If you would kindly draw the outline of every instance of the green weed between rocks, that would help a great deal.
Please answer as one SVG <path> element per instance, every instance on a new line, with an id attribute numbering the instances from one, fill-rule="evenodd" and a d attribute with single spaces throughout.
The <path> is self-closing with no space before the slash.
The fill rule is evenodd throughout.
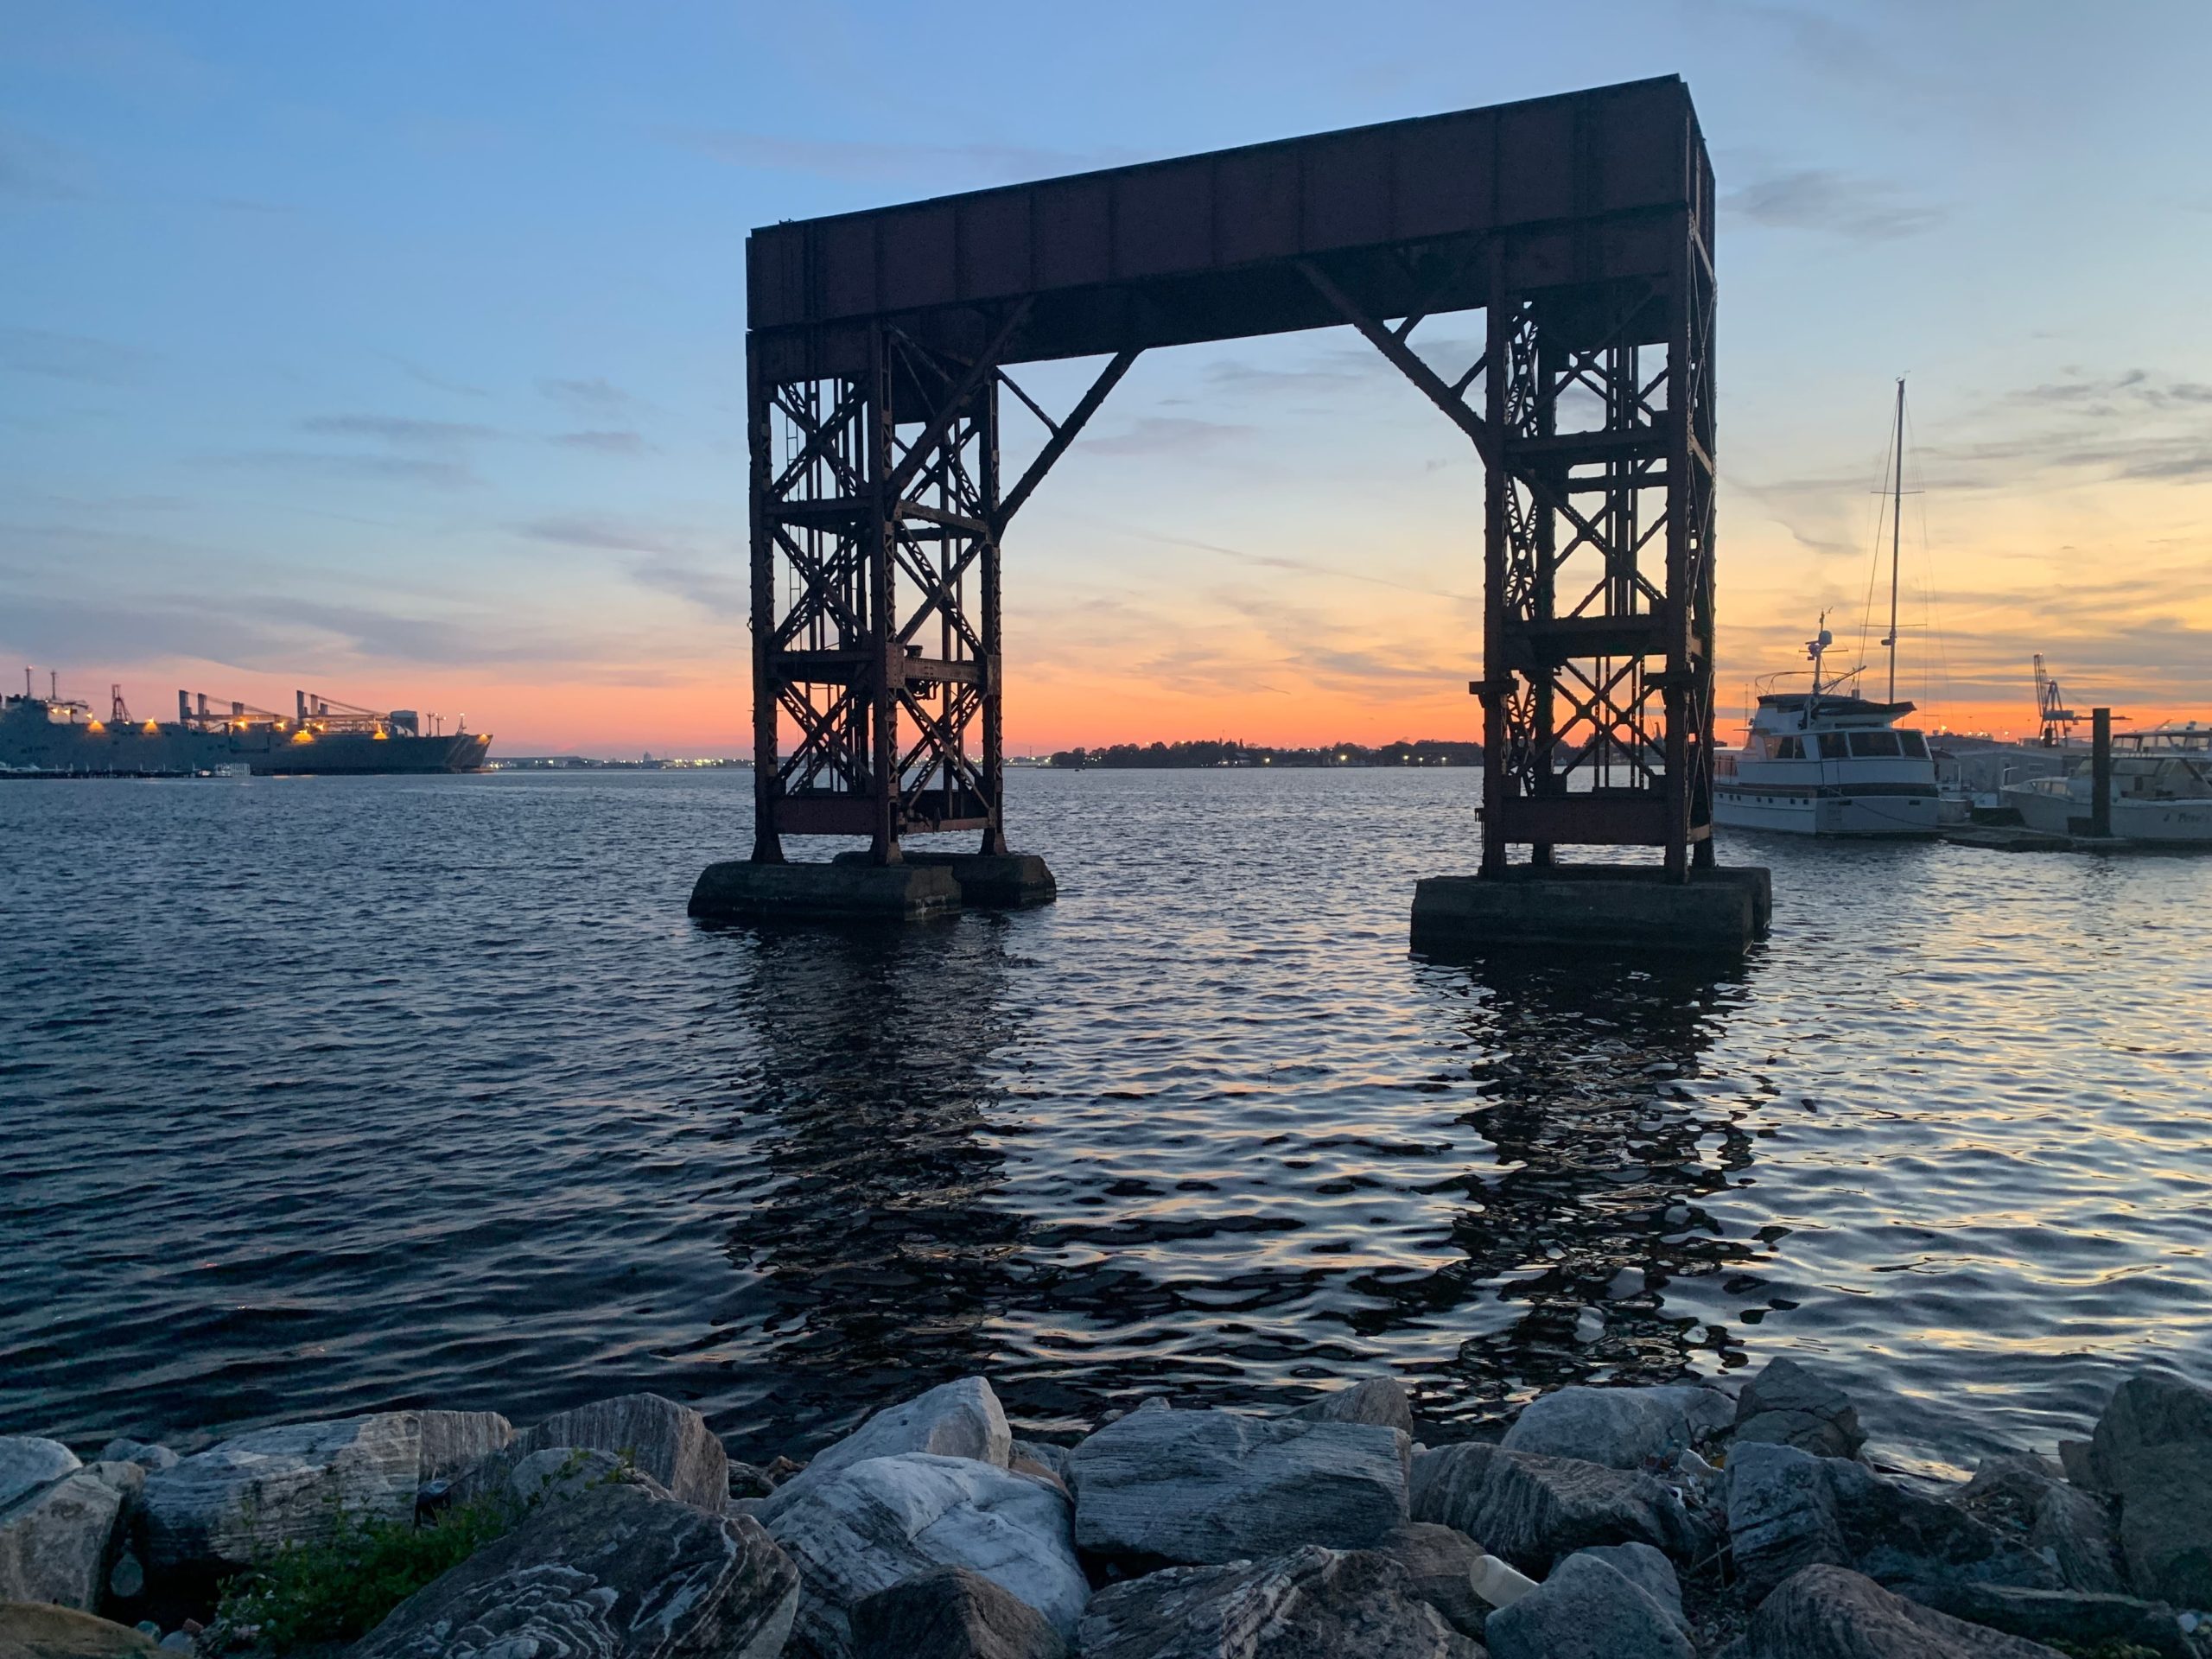
<path id="1" fill-rule="evenodd" d="M 402 1601 L 514 1526 L 520 1511 L 511 1503 L 486 1499 L 456 1506 L 420 1526 L 410 1522 L 343 1516 L 327 1541 L 288 1545 L 225 1586 L 218 1611 L 218 1623 L 235 1631 L 255 1630 L 257 1645 L 280 1654 L 315 1643 L 350 1641 L 367 1633 Z"/>
<path id="2" fill-rule="evenodd" d="M 602 1475 L 582 1476 L 589 1454 L 578 1450 L 553 1471 L 538 1495 L 521 1503 L 502 1491 L 455 1504 L 421 1523 L 339 1513 L 330 1537 L 315 1543 L 287 1544 L 225 1586 L 216 1611 L 216 1625 L 249 1650 L 277 1654 L 357 1639 L 371 1631 L 399 1604 L 515 1526 L 548 1497 L 572 1497 L 601 1484 L 629 1478 L 634 1471 L 633 1454 L 626 1447 L 613 1469 Z"/>

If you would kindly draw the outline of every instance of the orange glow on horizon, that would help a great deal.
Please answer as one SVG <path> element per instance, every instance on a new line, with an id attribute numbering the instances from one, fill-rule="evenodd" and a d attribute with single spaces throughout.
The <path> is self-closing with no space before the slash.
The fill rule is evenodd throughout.
<path id="1" fill-rule="evenodd" d="M 1478 665 L 1471 657 L 1465 676 L 1429 684 L 1414 680 L 1382 694 L 1347 695 L 1320 686 L 1208 691 L 1174 688 L 1142 677 L 1113 683 L 1063 663 L 1014 663 L 1007 695 L 1007 749 L 1017 755 L 1116 744 L 1228 739 L 1270 747 L 1319 747 L 1352 743 L 1370 747 L 1402 740 L 1480 741 L 1480 706 L 1464 689 Z M 727 675 L 678 683 L 631 686 L 406 677 L 407 707 L 472 709 L 471 728 L 490 734 L 494 755 L 578 753 L 632 758 L 642 752 L 683 756 L 742 756 L 751 753 L 749 685 L 736 663 Z M 1904 723 L 1920 730 L 2031 741 L 2037 734 L 2031 694 L 2024 681 L 2013 697 L 1924 701 Z M 2183 702 L 2113 694 L 2112 703 L 2137 723 L 2206 716 L 2206 710 Z M 1745 697 L 1740 689 L 1723 691 L 1715 724 L 1717 741 L 1728 747 L 1741 741 Z M 2069 693 L 2069 702 L 2082 714 L 2106 697 Z"/>

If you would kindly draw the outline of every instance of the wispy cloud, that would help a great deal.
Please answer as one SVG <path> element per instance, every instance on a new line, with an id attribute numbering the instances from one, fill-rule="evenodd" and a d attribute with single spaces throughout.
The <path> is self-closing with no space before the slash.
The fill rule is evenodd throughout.
<path id="1" fill-rule="evenodd" d="M 552 401 L 586 414 L 604 416 L 617 414 L 629 408 L 632 400 L 628 393 L 602 377 L 586 378 L 542 378 L 537 382 L 540 393 Z"/>
<path id="2" fill-rule="evenodd" d="M 431 389 L 454 395 L 480 398 L 488 395 L 485 389 L 457 381 L 439 374 L 396 353 L 376 353 L 399 369 L 410 378 Z"/>
<path id="3" fill-rule="evenodd" d="M 2212 408 L 2212 384 L 2176 379 L 2154 371 L 2136 368 L 2113 374 L 2092 375 L 2070 368 L 2057 379 L 2012 392 L 2008 401 L 2031 406 L 2052 407 L 2099 413 L 2113 413 L 2128 407 L 2160 410 Z"/>
<path id="4" fill-rule="evenodd" d="M 1372 572 L 1279 554 L 1258 554 L 1218 543 L 1149 531 L 1129 529 L 1123 531 L 1143 540 L 1205 552 L 1252 567 L 1322 575 L 1338 580 L 1347 580 L 1470 605 L 1479 605 L 1480 596 L 1440 588 L 1433 585 L 1408 582 Z"/>
<path id="5" fill-rule="evenodd" d="M 263 449 L 219 453 L 204 457 L 204 463 L 219 467 L 252 470 L 310 479 L 410 485 L 442 490 L 475 488 L 482 481 L 465 461 L 422 455 L 375 454 L 289 449 Z"/>
<path id="6" fill-rule="evenodd" d="M 480 425 L 412 417 L 359 414 L 309 416 L 298 422 L 299 429 L 316 435 L 362 438 L 404 448 L 448 449 L 497 435 L 492 429 Z"/>
<path id="7" fill-rule="evenodd" d="M 550 442 L 563 447 L 610 455 L 633 455 L 644 453 L 645 447 L 642 435 L 634 430 L 608 429 L 605 430 L 582 430 L 556 435 Z"/>
<path id="8" fill-rule="evenodd" d="M 1859 240 L 1887 240 L 1912 236 L 1933 229 L 1948 216 L 1948 209 L 1914 198 L 1893 184 L 1824 168 L 1803 168 L 1774 174 L 1741 187 L 1722 198 L 1722 207 L 1766 228 L 1825 232 Z"/>
<path id="9" fill-rule="evenodd" d="M 517 532 L 529 538 L 556 544 L 621 555 L 623 570 L 638 586 L 685 600 L 721 619 L 734 619 L 750 613 L 749 569 L 742 553 L 701 545 L 698 537 L 608 514 L 575 514 L 550 517 L 517 525 Z"/>
<path id="10" fill-rule="evenodd" d="M 992 183 L 1020 181 L 1117 165 L 1134 158 L 1126 150 L 1072 151 L 994 143 L 922 144 L 786 137 L 731 130 L 692 127 L 666 130 L 662 136 L 669 142 L 724 163 L 748 168 L 876 181 Z"/>
<path id="11" fill-rule="evenodd" d="M 1777 3 L 1774 0 L 1692 0 L 1684 9 L 1707 38 L 1746 25 L 1767 34 L 1803 68 L 1830 80 L 1854 86 L 1879 86 L 1893 93 L 1902 86 L 1928 85 L 1929 72 L 1912 60 L 1900 58 L 1856 22 L 1798 3 Z"/>
<path id="12" fill-rule="evenodd" d="M 630 565 L 630 577 L 641 586 L 685 600 L 725 620 L 746 617 L 750 611 L 749 575 L 742 561 L 734 556 L 717 561 L 703 560 L 689 556 L 655 554 L 637 559 Z"/>
<path id="13" fill-rule="evenodd" d="M 0 198 L 50 201 L 79 200 L 92 194 L 92 171 L 89 162 L 79 154 L 28 130 L 10 124 L 0 124 Z"/>
<path id="14" fill-rule="evenodd" d="M 640 639 L 605 637 L 487 613 L 454 614 L 449 604 L 436 616 L 416 615 L 367 603 L 339 604 L 276 594 L 258 595 L 253 607 L 214 605 L 195 597 L 157 594 L 119 602 L 105 594 L 96 601 L 72 595 L 24 595 L 9 607 L 8 643 L 37 650 L 48 659 L 111 661 L 191 656 L 257 672 L 333 673 L 374 662 L 471 669 L 489 664 L 619 666 L 627 661 L 649 660 Z"/>
<path id="15" fill-rule="evenodd" d="M 154 359 L 152 354 L 137 348 L 97 338 L 26 328 L 0 327 L 0 367 L 17 372 L 101 385 L 125 385 L 139 380 Z"/>
<path id="16" fill-rule="evenodd" d="M 1113 456 L 1184 455 L 1214 449 L 1247 436 L 1255 429 L 1248 425 L 1179 416 L 1141 416 L 1116 434 L 1084 439 L 1084 448 L 1089 454 Z"/>
<path id="17" fill-rule="evenodd" d="M 544 517 L 516 526 L 517 532 L 531 539 L 562 545 L 609 551 L 674 554 L 683 550 L 680 539 L 658 528 L 614 516 L 597 514 L 569 514 Z"/>

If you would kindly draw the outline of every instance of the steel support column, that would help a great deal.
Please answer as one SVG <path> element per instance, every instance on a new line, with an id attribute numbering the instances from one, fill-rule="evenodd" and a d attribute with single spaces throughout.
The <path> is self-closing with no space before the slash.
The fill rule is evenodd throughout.
<path id="1" fill-rule="evenodd" d="M 1035 407 L 999 366 L 1027 312 L 1019 305 L 995 321 L 981 354 L 964 358 L 926 347 L 887 323 L 874 327 L 859 372 L 779 381 L 749 349 L 756 828 L 753 861 L 781 862 L 785 834 L 865 836 L 876 862 L 899 862 L 904 836 L 947 831 L 976 831 L 982 853 L 1004 854 L 1001 537 L 1007 524 L 1135 358 L 1135 350 L 1116 353 L 1070 416 L 1048 427 L 1046 446 L 1004 500 L 1000 489 L 1000 387 Z"/>
<path id="2" fill-rule="evenodd" d="M 756 861 L 780 861 L 784 834 L 863 835 L 876 862 L 899 862 L 903 836 L 947 830 L 979 831 L 987 851 L 1004 849 L 1000 812 L 997 381 L 993 362 L 963 363 L 931 353 L 884 326 L 874 330 L 863 373 L 766 385 L 752 367 Z"/>
<path id="3" fill-rule="evenodd" d="M 1712 723 L 1712 272 L 1701 240 L 1684 216 L 1679 262 L 1667 277 L 1516 294 L 1498 284 L 1489 313 L 1489 420 L 1497 437 L 1486 526 L 1484 869 L 1502 868 L 1512 844 L 1527 844 L 1541 863 L 1557 842 L 1657 845 L 1669 875 L 1685 879 L 1692 861 L 1709 863 Z"/>
<path id="4" fill-rule="evenodd" d="M 1310 283 L 1471 438 L 1485 462 L 1484 678 L 1471 686 L 1481 700 L 1485 753 L 1482 869 L 1496 874 L 1517 844 L 1544 865 L 1560 844 L 1645 845 L 1662 849 L 1668 874 L 1685 880 L 1693 863 L 1709 864 L 1713 716 L 1713 271 L 1706 235 L 1694 213 L 1675 217 L 1676 257 L 1665 274 L 1522 290 L 1510 283 L 1509 249 L 1491 242 L 1485 350 L 1454 383 L 1414 353 L 1408 340 L 1421 314 L 1385 328 L 1315 261 L 1300 265 Z M 1439 253 L 1427 263 L 1448 273 L 1465 264 Z M 1417 257 L 1406 262 L 1410 287 L 1425 274 Z"/>

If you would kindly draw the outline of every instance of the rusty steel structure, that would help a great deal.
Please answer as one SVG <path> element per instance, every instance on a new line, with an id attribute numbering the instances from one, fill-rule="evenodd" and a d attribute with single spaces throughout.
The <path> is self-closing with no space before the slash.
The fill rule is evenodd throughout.
<path id="1" fill-rule="evenodd" d="M 748 239 L 747 353 L 757 861 L 780 861 L 785 835 L 866 836 L 877 861 L 897 862 L 905 836 L 962 830 L 1002 853 L 1001 549 L 1010 523 L 1141 351 L 1350 323 L 1459 428 L 1485 462 L 1484 543 L 1483 868 L 1501 870 L 1516 845 L 1542 864 L 1563 844 L 1655 846 L 1675 876 L 1708 861 L 1713 708 L 1713 178 L 1687 86 L 1672 77 L 761 228 Z M 1103 359 L 1086 394 L 1056 417 L 1023 391 L 1009 372 L 1027 362 Z M 1485 345 L 1471 365 L 1437 368 L 1412 340 L 1424 319 L 1481 308 Z M 1044 429 L 1041 448 L 1010 486 L 1001 475 L 1001 391 Z"/>

